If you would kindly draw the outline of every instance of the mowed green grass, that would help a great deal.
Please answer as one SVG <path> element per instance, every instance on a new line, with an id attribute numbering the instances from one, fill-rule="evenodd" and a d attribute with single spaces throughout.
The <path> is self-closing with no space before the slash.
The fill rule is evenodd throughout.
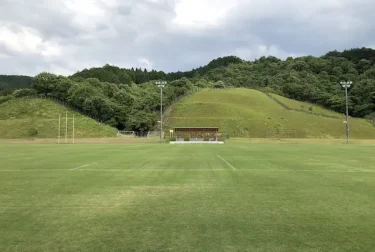
<path id="1" fill-rule="evenodd" d="M 65 116 L 68 111 L 68 137 L 72 138 L 73 120 L 73 114 L 75 118 L 75 137 L 78 138 L 115 137 L 117 132 L 114 128 L 109 127 L 66 107 L 46 99 L 14 99 L 0 105 L 0 138 L 5 139 L 45 138 L 57 138 L 58 135 L 59 115 L 61 115 L 60 131 L 62 137 L 64 136 L 66 127 Z M 36 132 L 36 134 L 32 134 L 31 132 Z"/>
<path id="2" fill-rule="evenodd" d="M 375 166 L 375 145 L 314 144 L 274 144 L 227 144 L 218 146 L 196 145 L 141 144 L 123 145 L 0 145 L 0 251 L 234 251 L 373 251 L 375 247 Z"/>
<path id="3" fill-rule="evenodd" d="M 328 116 L 340 117 L 344 119 L 345 119 L 345 114 L 341 114 L 336 112 L 332 110 L 327 109 L 319 105 L 310 103 L 308 102 L 302 102 L 291 99 L 279 95 L 273 94 L 269 94 L 287 106 L 292 109 L 295 109 L 302 110 L 308 113 L 316 113 Z M 312 110 L 309 110 L 311 106 Z"/>
<path id="4" fill-rule="evenodd" d="M 260 91 L 240 88 L 238 89 L 216 90 L 203 90 L 192 95 L 175 104 L 173 108 L 166 119 L 166 125 L 171 128 L 176 127 L 220 127 L 220 131 L 228 134 L 232 137 L 243 137 L 262 138 L 266 137 L 266 129 L 275 131 L 278 126 L 281 129 L 295 132 L 295 137 L 300 138 L 345 138 L 345 116 L 340 119 L 323 117 L 302 112 L 292 111 L 285 109 L 272 99 Z M 375 138 L 375 126 L 365 119 L 350 118 L 350 134 L 352 138 L 363 139 L 371 139 Z M 311 105 L 283 98 L 283 102 L 290 106 L 298 108 L 301 104 L 305 104 L 306 110 Z M 339 115 L 331 111 L 320 108 L 319 111 L 331 115 Z"/>

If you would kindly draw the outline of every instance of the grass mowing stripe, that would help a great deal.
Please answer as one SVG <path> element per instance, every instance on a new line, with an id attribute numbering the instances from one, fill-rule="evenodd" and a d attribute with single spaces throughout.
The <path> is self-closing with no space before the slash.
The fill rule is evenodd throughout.
<path id="1" fill-rule="evenodd" d="M 230 167 L 235 171 L 237 171 L 237 169 L 222 157 L 219 155 L 216 156 L 223 161 Z"/>
<path id="2" fill-rule="evenodd" d="M 81 169 L 78 171 L 101 171 L 106 172 L 104 171 L 115 172 L 177 172 L 194 171 L 198 172 L 213 171 L 227 171 L 227 169 Z"/>
<path id="3" fill-rule="evenodd" d="M 97 164 L 98 164 L 98 162 L 94 162 L 92 163 L 83 165 L 75 168 L 69 170 L 76 170 L 90 166 Z"/>
<path id="4" fill-rule="evenodd" d="M 66 171 L 95 172 L 200 172 L 223 171 L 229 171 L 226 169 L 141 169 L 137 170 L 121 169 L 82 169 L 76 170 L 68 169 L 70 170 L 64 169 L 45 169 L 29 170 L 25 169 L 23 170 L 0 170 L 0 172 L 59 172 Z M 375 171 L 365 170 L 325 170 L 304 170 L 292 169 L 294 170 L 289 169 L 281 170 L 259 169 L 245 169 L 247 170 L 241 169 L 243 170 L 234 170 L 237 172 L 245 172 L 243 173 L 252 172 L 265 172 L 280 173 L 291 172 L 289 173 L 298 172 L 309 172 L 330 173 L 375 173 Z"/>

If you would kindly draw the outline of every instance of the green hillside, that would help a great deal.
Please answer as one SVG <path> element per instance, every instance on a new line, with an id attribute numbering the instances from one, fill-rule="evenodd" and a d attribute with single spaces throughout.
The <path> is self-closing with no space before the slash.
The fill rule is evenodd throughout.
<path id="1" fill-rule="evenodd" d="M 166 118 L 166 125 L 169 127 L 186 126 L 219 126 L 221 132 L 229 134 L 231 136 L 262 137 L 266 137 L 266 127 L 270 131 L 294 131 L 295 137 L 304 138 L 345 138 L 345 131 L 344 116 L 325 109 L 320 107 L 316 108 L 317 112 L 327 115 L 334 115 L 340 118 L 330 118 L 306 113 L 311 104 L 293 101 L 282 97 L 282 102 L 288 104 L 288 106 L 298 108 L 306 107 L 306 112 L 300 112 L 286 109 L 265 94 L 259 91 L 246 89 L 228 89 L 226 90 L 204 90 L 189 96 L 173 106 Z M 350 118 L 350 129 L 351 137 L 360 139 L 375 138 L 375 127 L 371 123 L 364 119 Z"/>
<path id="2" fill-rule="evenodd" d="M 317 104 L 315 104 L 307 102 L 302 102 L 286 98 L 282 96 L 274 94 L 269 94 L 269 95 L 289 108 L 293 110 L 297 110 L 304 111 L 308 113 L 311 113 L 320 114 L 324 116 L 337 117 L 345 117 L 345 114 L 341 114 L 331 110 L 325 108 Z"/>
<path id="3" fill-rule="evenodd" d="M 42 138 L 57 138 L 58 132 L 58 122 L 59 114 L 61 114 L 61 135 L 65 135 L 65 114 L 68 110 L 68 137 L 72 137 L 72 126 L 73 122 L 72 117 L 75 116 L 75 137 L 78 138 L 105 137 L 111 137 L 116 136 L 116 130 L 108 126 L 102 124 L 77 112 L 71 110 L 50 100 L 42 99 L 15 99 L 0 105 L 0 138 L 5 139 Z"/>

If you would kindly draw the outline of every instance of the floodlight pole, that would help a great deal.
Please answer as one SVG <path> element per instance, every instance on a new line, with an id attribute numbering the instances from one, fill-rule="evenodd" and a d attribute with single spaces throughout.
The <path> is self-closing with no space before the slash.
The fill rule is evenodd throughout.
<path id="1" fill-rule="evenodd" d="M 155 83 L 160 89 L 160 142 L 162 142 L 163 125 L 163 99 L 162 101 L 163 95 L 163 89 L 167 83 L 168 82 L 163 81 L 161 82 L 155 82 Z"/>
<path id="2" fill-rule="evenodd" d="M 160 90 L 160 115 L 161 113 L 160 118 L 161 116 L 160 121 L 160 142 L 162 142 L 162 138 L 163 126 L 163 99 L 162 101 L 163 95 L 163 91 L 162 93 L 163 87 L 161 87 Z"/>
<path id="3" fill-rule="evenodd" d="M 345 91 L 346 103 L 346 131 L 347 143 L 349 143 L 349 129 L 348 114 L 348 87 L 345 87 Z"/>
<path id="4" fill-rule="evenodd" d="M 345 92 L 346 108 L 346 138 L 348 144 L 349 142 L 349 125 L 348 116 L 349 118 L 348 113 L 348 89 L 352 84 L 352 82 L 350 81 L 343 81 L 339 83 L 341 84 L 341 86 L 345 88 Z"/>

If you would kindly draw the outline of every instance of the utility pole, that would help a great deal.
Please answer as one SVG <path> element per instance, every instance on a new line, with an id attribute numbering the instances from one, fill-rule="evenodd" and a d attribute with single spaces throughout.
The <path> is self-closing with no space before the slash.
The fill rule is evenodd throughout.
<path id="1" fill-rule="evenodd" d="M 344 81 L 340 82 L 341 86 L 345 88 L 345 92 L 346 108 L 346 138 L 348 144 L 349 142 L 349 131 L 348 110 L 348 87 L 349 89 L 352 84 L 352 81 Z"/>
<path id="2" fill-rule="evenodd" d="M 167 83 L 168 82 L 163 81 L 159 81 L 154 83 L 160 88 L 160 142 L 162 142 L 163 125 L 163 94 L 163 89 Z"/>

